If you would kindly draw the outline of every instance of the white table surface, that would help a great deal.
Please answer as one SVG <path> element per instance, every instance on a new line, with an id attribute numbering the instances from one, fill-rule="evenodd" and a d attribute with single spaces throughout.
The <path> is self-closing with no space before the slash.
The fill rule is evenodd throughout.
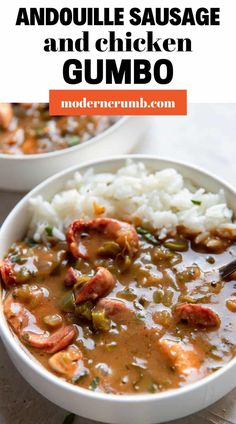
<path id="1" fill-rule="evenodd" d="M 216 174 L 235 185 L 236 185 L 236 104 L 228 105 L 199 105 L 189 105 L 189 113 L 187 117 L 162 117 L 152 118 L 149 130 L 146 136 L 136 148 L 134 152 L 152 154 L 182 160 L 202 167 Z M 62 424 L 67 412 L 51 403 L 36 392 L 19 374 L 8 357 L 0 340 L 0 424 Z M 236 423 L 236 389 L 223 399 L 207 409 L 184 419 L 171 422 L 177 424 L 210 424 Z M 18 193 L 0 193 L 0 224 L 22 195 Z M 92 424 L 92 422 L 77 416 L 74 424 Z"/>

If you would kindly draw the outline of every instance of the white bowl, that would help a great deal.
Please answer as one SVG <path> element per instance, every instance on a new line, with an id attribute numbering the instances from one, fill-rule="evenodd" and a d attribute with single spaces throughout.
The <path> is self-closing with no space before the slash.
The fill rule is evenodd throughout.
<path id="1" fill-rule="evenodd" d="M 117 156 L 123 154 L 128 153 L 132 150 L 146 130 L 148 123 L 148 117 L 133 116 L 131 117 L 122 117 L 110 127 L 98 135 L 76 146 L 69 148 L 49 153 L 30 155 L 18 155 L 0 154 L 0 189 L 14 191 L 28 191 L 50 176 L 71 166 L 78 165 L 83 162 L 109 156 Z"/>
<path id="2" fill-rule="evenodd" d="M 0 311 L 0 331 L 2 339 L 12 360 L 17 368 L 29 383 L 44 396 L 64 408 L 79 415 L 92 419 L 108 423 L 125 424 L 143 424 L 160 423 L 168 420 L 175 419 L 188 415 L 206 407 L 219 399 L 236 386 L 236 359 L 232 360 L 220 370 L 209 376 L 197 382 L 181 388 L 157 394 L 129 395 L 118 396 L 110 394 L 96 393 L 70 384 L 53 375 L 39 364 L 13 334 L 6 321 L 1 306 Z M 75 168 L 65 171 L 49 179 L 41 184 L 20 201 L 10 214 L 0 230 L 0 258 L 2 258 L 12 243 L 24 237 L 29 222 L 28 199 L 41 193 L 49 198 L 64 186 L 65 181 L 73 175 Z M 158 158 L 139 155 L 135 155 L 133 160 L 142 160 L 152 169 L 162 169 L 168 167 L 175 167 L 184 177 L 189 178 L 195 183 L 211 191 L 216 191 L 223 187 L 229 206 L 236 212 L 236 193 L 234 189 L 224 182 L 209 174 L 194 167 L 181 163 Z M 104 160 L 82 165 L 76 168 L 82 172 L 92 165 L 97 172 L 114 171 L 124 165 L 127 156 L 122 158 Z"/>

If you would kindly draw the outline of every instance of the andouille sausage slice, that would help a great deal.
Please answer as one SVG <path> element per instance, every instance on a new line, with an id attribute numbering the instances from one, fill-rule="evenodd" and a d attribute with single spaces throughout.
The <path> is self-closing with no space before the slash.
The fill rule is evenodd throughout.
<path id="1" fill-rule="evenodd" d="M 33 347 L 40 349 L 47 353 L 55 353 L 65 348 L 70 344 L 71 344 L 75 337 L 77 332 L 74 325 L 69 325 L 61 328 L 54 333 L 49 336 L 44 334 L 38 334 L 31 332 L 24 333 L 23 338 L 27 343 Z"/>
<path id="2" fill-rule="evenodd" d="M 72 286 L 77 282 L 77 278 L 79 274 L 79 272 L 75 269 L 72 267 L 70 267 L 67 271 L 64 280 L 64 282 L 67 287 L 71 287 Z"/>
<path id="3" fill-rule="evenodd" d="M 135 314 L 133 313 L 135 312 L 130 309 L 129 309 L 125 302 L 120 300 L 109 298 L 102 298 L 97 302 L 96 309 L 100 309 L 105 311 L 106 316 L 108 317 L 115 322 L 120 323 L 127 321 L 134 318 Z"/>
<path id="4" fill-rule="evenodd" d="M 175 310 L 175 315 L 178 321 L 184 320 L 190 325 L 195 326 L 199 326 L 207 328 L 210 327 L 219 327 L 221 322 L 219 316 L 211 309 L 207 307 L 201 305 L 195 304 L 186 304 L 188 303 L 177 306 Z"/>
<path id="5" fill-rule="evenodd" d="M 103 267 L 99 267 L 94 276 L 84 284 L 80 286 L 74 288 L 75 302 L 77 305 L 87 300 L 95 300 L 99 298 L 107 295 L 113 288 L 115 284 L 115 280 L 113 276 L 107 269 Z"/>
<path id="6" fill-rule="evenodd" d="M 122 252 L 129 254 L 131 257 L 135 256 L 138 251 L 139 247 L 138 235 L 137 234 L 135 228 L 131 225 L 125 222 L 105 217 L 101 218 L 103 217 L 85 221 L 81 219 L 74 221 L 68 228 L 66 236 L 69 249 L 73 256 L 77 258 L 89 259 L 88 254 L 85 250 L 83 245 L 81 236 L 83 233 L 96 232 L 109 240 L 115 241 L 121 248 Z"/>

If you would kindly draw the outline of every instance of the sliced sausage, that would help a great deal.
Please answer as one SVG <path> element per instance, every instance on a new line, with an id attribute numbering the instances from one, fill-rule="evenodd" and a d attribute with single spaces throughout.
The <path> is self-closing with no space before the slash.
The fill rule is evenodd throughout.
<path id="1" fill-rule="evenodd" d="M 134 314 L 135 315 L 133 311 L 129 309 L 125 302 L 124 302 L 120 300 L 109 298 L 104 298 L 102 299 L 101 299 L 97 302 L 96 309 L 104 309 L 106 314 L 109 318 L 115 322 L 120 323 L 127 321 L 134 318 Z"/>
<path id="2" fill-rule="evenodd" d="M 82 233 L 88 233 L 92 231 L 96 231 L 109 240 L 114 241 L 120 245 L 122 252 L 127 253 L 131 256 L 135 256 L 138 251 L 139 247 L 139 243 L 137 234 L 135 228 L 131 225 L 125 222 L 109 218 L 104 217 L 102 218 L 98 218 L 91 220 L 77 220 L 72 223 L 68 228 L 66 236 L 69 249 L 73 256 L 77 258 L 82 257 L 80 258 L 88 259 L 88 254 L 84 251 L 81 236 Z"/>
<path id="3" fill-rule="evenodd" d="M 40 349 L 47 353 L 55 353 L 67 347 L 74 339 L 76 335 L 76 329 L 74 325 L 69 325 L 61 328 L 51 335 L 49 336 L 45 334 L 38 334 L 31 332 L 24 333 L 23 338 L 27 343 L 33 347 Z"/>
<path id="4" fill-rule="evenodd" d="M 95 275 L 83 285 L 74 288 L 75 302 L 77 305 L 87 300 L 95 300 L 100 297 L 106 296 L 113 288 L 115 284 L 115 280 L 111 273 L 105 268 L 99 267 Z"/>
<path id="5" fill-rule="evenodd" d="M 211 309 L 207 307 L 201 305 L 195 304 L 182 304 L 177 307 L 175 311 L 175 315 L 179 321 L 184 320 L 182 321 L 187 321 L 188 324 L 194 326 L 199 326 L 208 328 L 209 327 L 219 327 L 220 323 L 220 319 L 218 315 Z"/>
<path id="6" fill-rule="evenodd" d="M 77 282 L 78 273 L 77 269 L 76 271 L 73 267 L 70 267 L 67 271 L 66 276 L 65 274 L 64 282 L 67 287 L 71 287 L 72 286 Z"/>

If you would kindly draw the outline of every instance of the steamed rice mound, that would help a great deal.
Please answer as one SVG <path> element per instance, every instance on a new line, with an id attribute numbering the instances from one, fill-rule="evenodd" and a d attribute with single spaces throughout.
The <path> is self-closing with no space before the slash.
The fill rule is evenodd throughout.
<path id="1" fill-rule="evenodd" d="M 193 187 L 191 183 L 183 179 L 182 175 L 173 169 L 166 169 L 151 173 L 142 162 L 136 162 L 128 161 L 126 165 L 115 173 L 94 173 L 92 168 L 83 174 L 76 172 L 73 179 L 68 181 L 64 190 L 58 193 L 49 201 L 40 196 L 30 199 L 30 205 L 33 215 L 30 227 L 30 235 L 38 242 L 45 233 L 45 228 L 49 226 L 53 228 L 53 236 L 60 239 L 64 239 L 64 234 L 67 227 L 73 220 L 81 218 L 88 219 L 100 216 L 106 216 L 113 217 L 144 225 L 153 230 L 161 237 L 175 233 L 178 226 L 184 227 L 189 233 L 206 235 L 217 230 L 218 234 L 236 237 L 236 224 L 232 222 L 233 212 L 227 207 L 223 189 L 216 193 L 210 193 L 201 188 Z"/>

